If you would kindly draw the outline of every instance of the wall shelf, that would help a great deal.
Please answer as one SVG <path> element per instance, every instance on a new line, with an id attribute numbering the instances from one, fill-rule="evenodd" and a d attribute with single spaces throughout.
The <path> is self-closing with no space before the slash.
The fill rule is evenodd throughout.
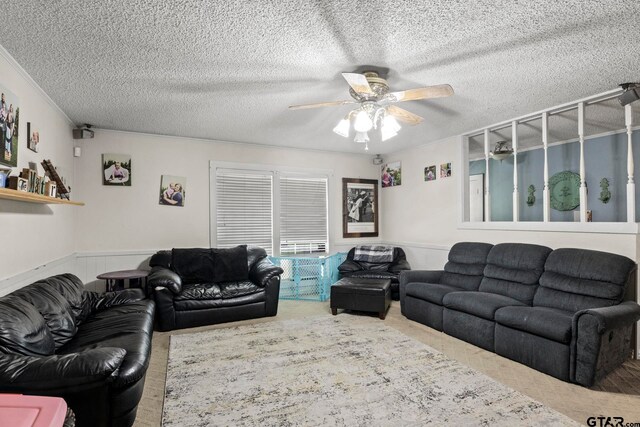
<path id="1" fill-rule="evenodd" d="M 62 204 L 78 206 L 84 206 L 84 202 L 71 201 L 42 195 L 33 193 L 27 192 L 4 188 L 0 188 L 0 199 L 5 199 L 30 203 L 49 204 Z"/>

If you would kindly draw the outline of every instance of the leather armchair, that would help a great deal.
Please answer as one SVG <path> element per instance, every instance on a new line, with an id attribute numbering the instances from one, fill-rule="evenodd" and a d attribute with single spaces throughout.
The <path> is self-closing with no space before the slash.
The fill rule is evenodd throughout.
<path id="1" fill-rule="evenodd" d="M 393 260 L 391 263 L 373 263 L 358 261 L 354 261 L 355 248 L 353 248 L 347 253 L 347 258 L 338 268 L 341 278 L 347 277 L 381 279 L 391 279 L 391 298 L 395 300 L 400 300 L 399 285 L 399 276 L 401 272 L 411 270 L 410 264 L 407 262 L 405 251 L 401 248 L 395 246 Z"/>
<path id="2" fill-rule="evenodd" d="M 153 326 L 154 301 L 145 299 L 141 289 L 129 289 L 122 292 L 101 294 L 84 290 L 84 286 L 78 278 L 69 273 L 40 281 L 0 298 L 0 392 L 55 396 L 64 398 L 75 414 L 78 426 L 131 426 L 135 419 L 137 406 L 141 396 L 150 355 Z"/>
<path id="3" fill-rule="evenodd" d="M 269 316 L 273 316 L 277 314 L 281 269 L 270 262 L 264 249 L 256 247 L 241 247 L 232 249 L 233 254 L 227 253 L 226 257 L 239 257 L 247 271 L 241 272 L 216 272 L 215 264 L 221 262 L 215 260 L 215 255 L 210 259 L 206 249 L 196 249 L 177 251 L 161 251 L 153 256 L 150 262 L 152 270 L 148 278 L 147 283 L 155 298 L 157 309 L 158 329 L 164 331 Z M 193 257 L 192 269 L 189 273 L 190 277 L 185 273 L 180 274 L 178 264 L 186 261 L 175 257 Z M 238 280 L 217 280 L 220 274 L 233 277 Z M 210 251 L 226 251 L 213 249 Z"/>

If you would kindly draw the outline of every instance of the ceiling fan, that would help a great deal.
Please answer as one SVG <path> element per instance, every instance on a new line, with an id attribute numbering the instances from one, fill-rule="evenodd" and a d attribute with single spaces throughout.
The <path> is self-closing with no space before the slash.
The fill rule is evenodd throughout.
<path id="1" fill-rule="evenodd" d="M 360 105 L 346 115 L 333 130 L 338 134 L 345 137 L 349 137 L 352 119 L 355 132 L 354 142 L 365 143 L 365 150 L 368 150 L 369 137 L 368 132 L 372 129 L 380 128 L 382 141 L 384 141 L 396 136 L 401 127 L 398 121 L 411 125 L 417 125 L 425 119 L 417 115 L 391 104 L 400 102 L 451 96 L 454 92 L 452 87 L 447 84 L 438 85 L 395 92 L 390 92 L 387 81 L 375 71 L 367 71 L 361 74 L 357 73 L 341 73 L 350 87 L 349 93 L 353 99 L 337 101 L 288 106 L 293 110 L 352 104 Z"/>

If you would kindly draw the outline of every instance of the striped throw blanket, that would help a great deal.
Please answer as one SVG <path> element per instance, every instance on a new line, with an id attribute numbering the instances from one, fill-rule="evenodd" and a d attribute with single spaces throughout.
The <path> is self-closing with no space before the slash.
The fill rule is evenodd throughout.
<path id="1" fill-rule="evenodd" d="M 373 263 L 388 263 L 393 262 L 394 247 L 390 246 L 364 245 L 360 245 L 355 247 L 354 261 L 359 261 Z"/>

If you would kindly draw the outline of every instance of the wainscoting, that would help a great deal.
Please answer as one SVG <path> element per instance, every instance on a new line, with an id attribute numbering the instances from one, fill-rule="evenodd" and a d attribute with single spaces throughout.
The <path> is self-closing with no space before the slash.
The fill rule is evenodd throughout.
<path id="1" fill-rule="evenodd" d="M 148 268 L 148 259 L 157 251 L 151 250 L 144 251 L 101 252 L 91 253 L 74 253 L 41 265 L 21 274 L 8 278 L 0 280 L 0 296 L 11 292 L 39 280 L 56 274 L 71 273 L 79 277 L 90 290 L 105 291 L 105 281 L 97 280 L 96 276 L 104 272 L 129 269 Z"/>
<path id="2" fill-rule="evenodd" d="M 0 280 L 0 296 L 6 294 L 44 278 L 61 273 L 72 273 L 78 276 L 89 289 L 99 291 L 104 291 L 105 287 L 104 281 L 97 280 L 96 276 L 107 271 L 147 268 L 149 259 L 157 250 L 138 250 L 131 251 L 95 252 L 73 253 L 34 268 L 28 271 L 12 277 Z M 367 242 L 367 244 L 385 244 L 402 247 L 406 252 L 408 260 L 414 269 L 441 269 L 447 261 L 447 257 L 450 247 L 418 243 L 385 241 L 383 242 Z M 332 246 L 332 252 L 345 252 L 351 249 L 352 245 L 339 244 Z"/>

